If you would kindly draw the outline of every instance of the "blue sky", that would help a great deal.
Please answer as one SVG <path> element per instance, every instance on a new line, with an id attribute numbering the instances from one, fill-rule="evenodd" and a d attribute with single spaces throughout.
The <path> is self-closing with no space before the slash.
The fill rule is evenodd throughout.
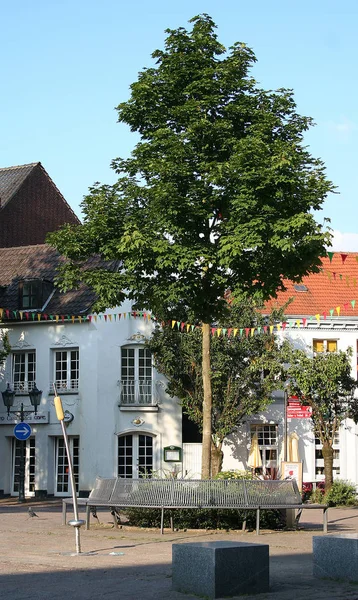
<path id="1" fill-rule="evenodd" d="M 336 232 L 335 250 L 358 250 L 358 234 L 356 200 L 358 185 L 358 150 L 355 142 L 358 132 L 358 80 L 356 75 L 358 58 L 358 2 L 354 0 L 269 0 L 257 0 L 251 3 L 240 0 L 205 1 L 197 0 L 174 2 L 159 0 L 125 3 L 120 0 L 59 0 L 52 2 L 45 0 L 19 0 L 13 3 L 1 2 L 2 30 L 0 41 L 2 81 L 0 97 L 0 167 L 40 161 L 78 215 L 81 200 L 93 182 L 112 183 L 116 178 L 109 165 L 113 158 L 129 154 L 137 138 L 126 127 L 116 123 L 117 117 L 114 107 L 128 98 L 130 84 L 136 80 L 138 71 L 150 64 L 152 51 L 163 46 L 165 28 L 189 27 L 188 20 L 194 15 L 205 12 L 211 15 L 218 27 L 219 40 L 228 47 L 236 41 L 246 42 L 254 51 L 258 60 L 252 73 L 267 90 L 282 87 L 294 89 L 299 112 L 313 117 L 317 125 L 307 135 L 306 140 L 313 155 L 321 157 L 326 164 L 328 177 L 338 186 L 339 195 L 332 195 L 326 202 L 322 215 L 331 218 L 331 225 Z"/>

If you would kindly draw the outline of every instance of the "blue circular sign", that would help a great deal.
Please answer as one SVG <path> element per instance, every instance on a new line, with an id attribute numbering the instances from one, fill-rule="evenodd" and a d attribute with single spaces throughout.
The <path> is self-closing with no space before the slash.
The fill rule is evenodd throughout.
<path id="1" fill-rule="evenodd" d="M 14 436 L 19 440 L 27 440 L 30 436 L 32 432 L 31 426 L 27 423 L 23 422 L 16 424 L 14 428 Z"/>

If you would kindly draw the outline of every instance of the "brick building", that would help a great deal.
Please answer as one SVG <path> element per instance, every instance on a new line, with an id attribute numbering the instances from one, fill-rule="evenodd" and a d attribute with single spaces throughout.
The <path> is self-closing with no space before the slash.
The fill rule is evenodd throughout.
<path id="1" fill-rule="evenodd" d="M 43 167 L 40 162 L 0 169 L 0 247 L 26 246 L 44 243 L 47 233 L 56 230 L 66 223 L 79 224 L 79 220 Z"/>

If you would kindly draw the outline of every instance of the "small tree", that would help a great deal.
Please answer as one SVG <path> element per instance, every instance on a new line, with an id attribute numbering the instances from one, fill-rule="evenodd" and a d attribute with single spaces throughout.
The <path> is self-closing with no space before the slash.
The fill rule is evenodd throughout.
<path id="1" fill-rule="evenodd" d="M 326 490 L 329 490 L 333 482 L 333 444 L 335 435 L 338 431 L 341 424 L 344 420 L 350 417 L 357 421 L 358 417 L 358 411 L 357 402 L 354 398 L 354 392 L 357 387 L 357 382 L 351 376 L 351 365 L 352 349 L 345 352 L 318 354 L 312 357 L 308 356 L 303 350 L 291 350 L 287 352 L 286 359 L 289 364 L 286 373 L 289 379 L 290 393 L 297 395 L 304 405 L 312 407 L 312 419 L 315 435 L 321 441 L 324 461 L 325 483 Z"/>
<path id="2" fill-rule="evenodd" d="M 11 351 L 11 347 L 9 341 L 8 335 L 7 333 L 3 333 L 3 334 L 0 338 L 0 364 L 4 361 L 10 352 Z"/>
<path id="3" fill-rule="evenodd" d="M 210 353 L 212 393 L 213 403 L 212 413 L 211 476 L 215 476 L 221 470 L 223 457 L 222 446 L 224 439 L 236 430 L 243 417 L 264 411 L 272 400 L 271 392 L 278 387 L 277 378 L 281 371 L 280 350 L 273 335 L 263 329 L 267 323 L 251 302 L 236 306 L 230 304 L 229 315 L 225 323 L 224 335 L 218 336 L 216 331 L 211 339 Z M 168 379 L 167 392 L 174 397 L 178 397 L 188 418 L 196 423 L 202 432 L 203 425 L 202 332 L 197 329 L 182 333 L 168 326 L 157 327 L 148 343 L 149 347 L 153 353 L 155 365 L 158 371 L 164 374 Z M 251 336 L 251 327 L 261 327 L 261 333 Z M 218 326 L 220 332 L 220 322 Z"/>
<path id="4" fill-rule="evenodd" d="M 312 124 L 312 119 L 298 115 L 291 90 L 264 91 L 249 73 L 256 59 L 252 50 L 243 43 L 236 43 L 228 50 L 218 41 L 213 21 L 207 14 L 192 18 L 192 29 L 168 30 L 164 50 L 157 50 L 152 54 L 155 64 L 139 73 L 138 80 L 132 84 L 130 98 L 118 106 L 119 120 L 141 136 L 129 159 L 114 159 L 113 166 L 120 179 L 114 186 L 96 185 L 83 202 L 84 222 L 81 226 L 68 226 L 48 239 L 69 260 L 60 275 L 62 289 L 72 289 L 82 280 L 96 291 L 98 298 L 97 308 L 113 307 L 127 297 L 150 310 L 160 319 L 178 318 L 183 307 L 202 328 L 203 425 L 202 477 L 210 477 L 212 401 L 210 355 L 210 324 L 226 317 L 225 293 L 228 288 L 236 298 L 251 297 L 269 298 L 282 288 L 284 279 L 298 281 L 310 272 L 317 272 L 330 235 L 314 218 L 313 211 L 319 210 L 332 185 L 326 178 L 324 164 L 311 156 L 303 142 L 303 134 Z M 105 259 L 121 261 L 121 271 L 114 273 L 85 261 L 96 252 Z"/>

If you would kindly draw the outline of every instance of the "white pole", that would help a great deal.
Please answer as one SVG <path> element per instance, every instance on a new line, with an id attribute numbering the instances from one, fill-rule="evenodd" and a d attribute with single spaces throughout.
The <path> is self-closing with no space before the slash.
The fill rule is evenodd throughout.
<path id="1" fill-rule="evenodd" d="M 56 388 L 54 384 L 55 397 L 54 401 L 57 417 L 61 424 L 65 445 L 68 462 L 69 471 L 69 475 L 71 483 L 74 512 L 74 520 L 70 521 L 69 524 L 73 525 L 75 529 L 76 553 L 81 554 L 80 535 L 80 528 L 84 523 L 84 521 L 79 519 L 75 480 L 73 470 L 72 460 L 68 441 L 68 437 L 64 421 L 64 413 L 61 398 L 57 394 Z"/>

